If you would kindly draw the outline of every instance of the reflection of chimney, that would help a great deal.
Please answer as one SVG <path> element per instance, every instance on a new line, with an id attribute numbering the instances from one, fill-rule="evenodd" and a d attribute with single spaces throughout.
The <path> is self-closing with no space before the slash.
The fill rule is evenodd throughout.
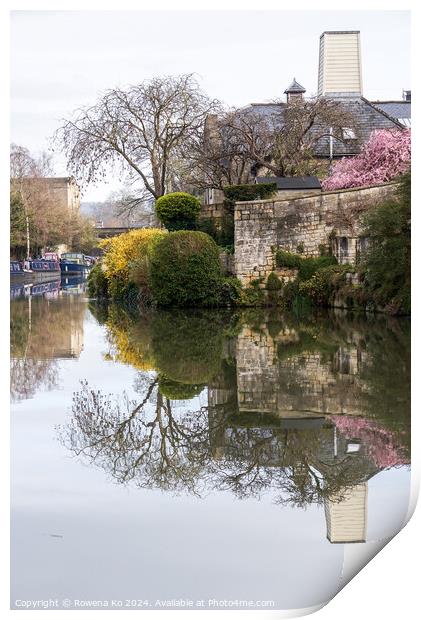
<path id="1" fill-rule="evenodd" d="M 366 482 L 345 490 L 342 501 L 327 500 L 325 504 L 325 511 L 327 530 L 327 538 L 332 543 L 338 543 L 365 542 L 366 538 L 367 520 L 367 497 L 368 487 Z"/>
<path id="2" fill-rule="evenodd" d="M 319 59 L 318 90 L 318 96 L 358 96 L 362 95 L 362 83 L 360 37 L 360 31 L 326 31 L 320 36 Z"/>

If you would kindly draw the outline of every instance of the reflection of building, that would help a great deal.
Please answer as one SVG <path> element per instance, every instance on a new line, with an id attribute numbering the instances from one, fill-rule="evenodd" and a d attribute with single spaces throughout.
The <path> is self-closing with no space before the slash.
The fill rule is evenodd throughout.
<path id="1" fill-rule="evenodd" d="M 350 413 L 361 414 L 360 399 L 363 392 L 358 372 L 365 353 L 356 345 L 344 346 L 330 345 L 325 352 L 315 345 L 314 338 L 311 334 L 299 334 L 293 330 L 284 329 L 274 337 L 265 326 L 256 332 L 244 327 L 237 340 L 237 383 L 239 410 L 276 413 L 283 417 L 315 417 L 338 413 Z M 302 337 L 307 337 L 307 343 L 300 343 Z"/>
<path id="2" fill-rule="evenodd" d="M 367 481 L 344 490 L 343 497 L 338 503 L 330 500 L 325 502 L 325 511 L 327 530 L 327 538 L 332 543 L 339 543 L 362 542 L 366 542 L 368 486 Z"/>
<path id="3" fill-rule="evenodd" d="M 380 470 L 371 456 L 371 446 L 338 431 L 329 414 L 342 413 L 362 415 L 361 393 L 365 388 L 359 377 L 361 366 L 366 360 L 366 354 L 360 345 L 358 333 L 353 333 L 341 343 L 336 342 L 331 345 L 315 346 L 313 336 L 306 341 L 307 334 L 283 327 L 277 334 L 262 323 L 257 330 L 244 328 L 235 341 L 235 369 L 229 378 L 223 371 L 211 382 L 208 390 L 210 447 L 213 458 L 243 464 L 245 471 L 249 466 L 294 471 L 292 484 L 302 488 L 305 496 L 307 485 L 311 485 L 311 471 L 315 471 L 322 482 L 328 540 L 333 543 L 363 542 L 366 538 L 368 490 L 367 481 Z"/>
<path id="4" fill-rule="evenodd" d="M 35 296 L 29 295 L 25 298 L 15 299 L 11 306 L 11 338 L 12 356 L 19 358 L 21 346 L 23 342 L 22 355 L 38 359 L 59 358 L 71 358 L 78 357 L 83 349 L 83 323 L 86 307 L 85 303 L 75 296 L 67 295 L 54 298 L 44 297 L 43 295 Z M 19 333 L 16 331 L 19 326 Z"/>

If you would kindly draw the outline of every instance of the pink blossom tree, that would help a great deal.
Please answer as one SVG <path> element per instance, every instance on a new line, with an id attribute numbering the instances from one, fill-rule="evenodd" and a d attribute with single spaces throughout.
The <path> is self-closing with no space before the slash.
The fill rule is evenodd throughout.
<path id="1" fill-rule="evenodd" d="M 334 164 L 332 174 L 322 184 L 323 190 L 333 190 L 374 185 L 389 181 L 396 177 L 401 175 L 409 170 L 411 157 L 411 133 L 410 129 L 397 130 L 377 130 L 372 132 L 369 139 L 363 146 L 360 154 L 354 157 L 344 158 Z"/>
<path id="2" fill-rule="evenodd" d="M 372 420 L 360 417 L 344 416 L 332 416 L 331 419 L 340 433 L 349 439 L 354 438 L 360 439 L 367 447 L 368 451 L 376 466 L 380 469 L 384 469 L 404 465 L 409 463 L 409 459 L 405 454 L 405 450 L 396 434 Z"/>

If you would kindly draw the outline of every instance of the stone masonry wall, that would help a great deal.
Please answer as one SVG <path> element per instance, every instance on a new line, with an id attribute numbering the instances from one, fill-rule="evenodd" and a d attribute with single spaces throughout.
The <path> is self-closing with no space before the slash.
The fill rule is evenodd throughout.
<path id="1" fill-rule="evenodd" d="M 314 196 L 284 200 L 268 200 L 236 203 L 234 212 L 235 234 L 235 274 L 245 284 L 260 277 L 266 278 L 270 272 L 275 270 L 275 252 L 277 248 L 292 252 L 299 252 L 306 256 L 319 256 L 321 246 L 331 246 L 332 236 L 336 237 L 339 262 L 355 262 L 358 239 L 361 232 L 360 222 L 361 216 L 368 208 L 393 197 L 396 192 L 396 184 L 389 183 L 373 187 L 327 192 Z M 347 250 L 342 257 L 341 239 L 346 239 Z"/>
<path id="2" fill-rule="evenodd" d="M 214 203 L 212 204 L 203 204 L 199 216 L 200 220 L 206 219 L 210 219 L 214 220 L 216 227 L 219 228 L 221 224 L 221 219 L 226 215 L 228 215 L 228 211 L 223 203 Z"/>

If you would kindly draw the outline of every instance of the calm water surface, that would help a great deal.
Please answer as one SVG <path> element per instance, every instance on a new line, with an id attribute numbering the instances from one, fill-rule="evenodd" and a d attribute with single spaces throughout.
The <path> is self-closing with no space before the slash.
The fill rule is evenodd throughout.
<path id="1" fill-rule="evenodd" d="M 53 608 L 83 608 L 101 605 L 116 608 L 164 607 L 300 609 L 323 604 L 343 586 L 353 561 L 399 532 L 406 519 L 410 488 L 409 322 L 385 317 L 360 318 L 332 313 L 300 317 L 261 311 L 153 312 L 134 318 L 115 308 L 99 308 L 87 301 L 83 283 L 70 281 L 60 288 L 58 282 L 30 289 L 11 288 L 12 484 L 12 608 L 22 608 L 28 600 L 54 600 Z"/>

